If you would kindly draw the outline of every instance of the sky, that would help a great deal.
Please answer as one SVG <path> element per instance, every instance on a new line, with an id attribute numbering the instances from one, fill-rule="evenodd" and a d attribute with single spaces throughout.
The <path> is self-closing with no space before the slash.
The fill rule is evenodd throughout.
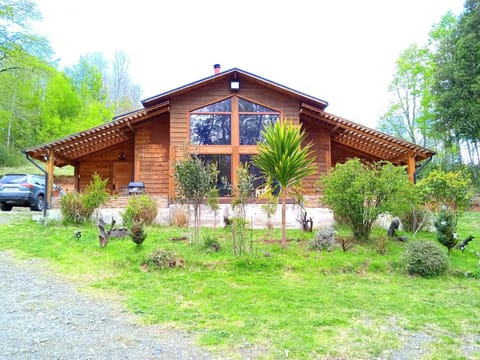
<path id="1" fill-rule="evenodd" d="M 223 70 L 238 68 L 329 102 L 328 112 L 370 127 L 376 127 L 377 121 L 389 108 L 391 96 L 387 90 L 395 71 L 395 63 L 401 52 L 414 43 L 425 45 L 430 29 L 449 11 L 458 16 L 463 10 L 464 0 L 244 0 L 240 1 L 218 0 L 178 0 L 172 1 L 150 0 L 119 0 L 113 1 L 91 0 L 35 0 L 44 19 L 34 27 L 41 34 L 48 38 L 61 66 L 69 66 L 78 62 L 79 56 L 93 52 L 102 52 L 107 59 L 112 59 L 115 51 L 125 51 L 129 57 L 131 78 L 142 87 L 143 99 L 213 75 L 213 65 L 219 63 Z"/>

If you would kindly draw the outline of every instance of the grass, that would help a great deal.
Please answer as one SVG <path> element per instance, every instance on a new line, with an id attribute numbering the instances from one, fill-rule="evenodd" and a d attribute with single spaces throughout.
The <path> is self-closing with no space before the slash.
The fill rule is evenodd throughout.
<path id="1" fill-rule="evenodd" d="M 310 251 L 306 243 L 314 236 L 295 230 L 288 230 L 289 243 L 286 250 L 282 250 L 279 242 L 266 241 L 280 238 L 280 232 L 276 230 L 268 236 L 264 230 L 249 232 L 248 237 L 253 239 L 254 254 L 238 257 L 232 256 L 230 232 L 223 229 L 204 229 L 203 233 L 217 238 L 222 247 L 219 252 L 205 251 L 202 246 L 169 239 L 185 235 L 186 229 L 153 226 L 147 229 L 148 237 L 140 247 L 128 239 L 112 239 L 106 248 L 99 248 L 97 230 L 92 224 L 81 227 L 82 238 L 74 238 L 74 227 L 57 224 L 41 225 L 29 221 L 15 225 L 0 225 L 0 249 L 13 249 L 18 256 L 48 258 L 53 269 L 63 276 L 79 281 L 83 288 L 102 293 L 117 294 L 131 311 L 140 315 L 145 322 L 180 328 L 190 332 L 208 349 L 233 358 L 254 357 L 265 359 L 322 359 L 343 358 L 368 359 L 387 355 L 389 351 L 401 351 L 411 337 L 426 334 L 429 340 L 426 359 L 463 358 L 480 358 L 480 284 L 478 279 L 465 276 L 465 272 L 479 274 L 480 237 L 471 242 L 465 253 L 452 251 L 448 273 L 438 278 L 427 279 L 405 275 L 400 259 L 405 243 L 387 240 L 384 255 L 379 253 L 378 239 L 385 235 L 383 230 L 376 230 L 368 244 L 355 244 L 347 253 L 338 248 L 330 252 Z M 159 270 L 141 268 L 145 256 L 158 248 L 169 250 L 185 261 L 184 267 Z M 458 231 L 461 237 L 477 233 L 480 213 L 467 213 L 461 220 Z M 416 239 L 434 239 L 434 233 L 419 233 Z"/>
<path id="2" fill-rule="evenodd" d="M 24 174 L 22 173 L 33 174 L 39 174 L 43 175 L 41 171 L 34 165 L 30 162 L 25 159 L 22 159 L 21 164 L 17 165 L 13 167 L 9 167 L 1 166 L 0 169 L 0 176 L 10 173 L 19 173 Z M 74 171 L 72 166 L 66 166 L 61 168 L 59 167 L 55 167 L 54 172 L 56 176 L 73 176 Z M 41 168 L 46 169 L 46 164 L 33 159 Z"/>

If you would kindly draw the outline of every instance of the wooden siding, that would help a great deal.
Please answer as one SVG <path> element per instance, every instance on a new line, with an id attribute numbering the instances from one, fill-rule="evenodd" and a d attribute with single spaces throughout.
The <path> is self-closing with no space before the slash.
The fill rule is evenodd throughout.
<path id="1" fill-rule="evenodd" d="M 170 130 L 168 114 L 164 114 L 144 123 L 136 129 L 135 138 L 135 164 L 134 179 L 144 183 L 146 193 L 158 195 L 168 195 L 169 183 L 169 169 L 170 165 L 169 158 Z"/>
<path id="2" fill-rule="evenodd" d="M 314 195 L 318 193 L 316 189 L 318 180 L 320 179 L 320 176 L 327 173 L 331 166 L 331 144 L 329 131 L 324 127 L 309 121 L 302 121 L 302 127 L 305 132 L 305 142 L 313 144 L 312 145 L 313 154 L 315 158 L 314 163 L 316 170 L 315 174 L 304 179 L 303 184 L 305 195 Z"/>
<path id="3" fill-rule="evenodd" d="M 133 140 L 132 140 L 111 147 L 102 151 L 94 153 L 84 158 L 79 160 L 78 173 L 79 178 L 78 181 L 78 191 L 84 191 L 86 187 L 90 182 L 94 173 L 98 173 L 103 179 L 108 179 L 107 187 L 110 192 L 114 194 L 113 183 L 113 163 L 118 162 L 119 160 L 119 155 L 123 153 L 125 158 L 125 159 L 121 161 L 130 162 L 133 166 L 133 153 L 134 155 L 133 146 Z"/>

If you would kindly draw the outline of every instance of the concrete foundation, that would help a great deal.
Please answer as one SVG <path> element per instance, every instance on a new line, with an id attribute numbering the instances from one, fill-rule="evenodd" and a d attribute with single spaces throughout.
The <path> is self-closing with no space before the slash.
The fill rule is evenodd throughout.
<path id="1" fill-rule="evenodd" d="M 273 228 L 281 228 L 281 206 L 278 206 L 275 214 L 269 220 L 266 213 L 259 204 L 250 204 L 246 206 L 246 219 L 253 228 L 267 228 L 269 222 Z M 233 210 L 230 204 L 220 204 L 216 213 L 207 206 L 202 205 L 200 211 L 201 225 L 207 227 L 213 227 L 214 223 L 218 227 L 224 227 L 224 218 L 232 218 L 239 215 Z M 188 220 L 188 207 L 184 205 L 171 204 L 168 208 L 159 208 L 155 223 L 166 226 L 171 225 L 175 223 L 175 217 L 186 217 Z M 325 208 L 306 208 L 307 218 L 312 218 L 314 229 L 324 228 L 333 225 L 334 221 L 332 211 Z M 299 205 L 288 204 L 286 210 L 286 222 L 287 228 L 301 228 L 300 218 L 302 213 L 302 209 Z M 122 208 L 102 208 L 100 212 L 106 224 L 110 224 L 113 217 L 119 225 L 122 223 Z M 47 218 L 54 220 L 61 220 L 61 213 L 59 209 L 52 209 L 47 211 Z M 193 208 L 190 206 L 190 215 L 193 222 Z M 38 220 L 39 214 L 34 214 L 36 215 L 34 220 Z"/>

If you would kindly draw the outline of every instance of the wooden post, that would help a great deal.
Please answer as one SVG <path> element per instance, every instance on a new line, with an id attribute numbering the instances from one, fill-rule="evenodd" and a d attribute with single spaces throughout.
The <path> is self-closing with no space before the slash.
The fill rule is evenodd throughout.
<path id="1" fill-rule="evenodd" d="M 415 154 L 413 153 L 409 153 L 408 156 L 407 161 L 407 165 L 408 175 L 410 182 L 415 183 L 415 163 L 416 165 L 415 158 Z"/>
<path id="2" fill-rule="evenodd" d="M 55 161 L 53 148 L 52 150 L 51 148 L 48 153 L 48 159 L 46 165 L 47 169 L 48 185 L 46 191 L 46 201 L 48 208 L 51 208 L 51 203 L 52 205 L 51 198 L 53 193 L 54 171 L 54 161 Z"/>
<path id="3" fill-rule="evenodd" d="M 74 187 L 75 191 L 79 192 L 80 190 L 80 171 L 79 166 L 80 166 L 78 162 L 74 164 Z"/>
<path id="4" fill-rule="evenodd" d="M 175 146 L 170 146 L 169 167 L 169 172 L 168 176 L 169 180 L 169 202 L 170 204 L 173 200 L 174 202 L 175 194 L 175 181 L 173 164 L 177 159 L 176 160 L 177 152 L 177 147 Z"/>

